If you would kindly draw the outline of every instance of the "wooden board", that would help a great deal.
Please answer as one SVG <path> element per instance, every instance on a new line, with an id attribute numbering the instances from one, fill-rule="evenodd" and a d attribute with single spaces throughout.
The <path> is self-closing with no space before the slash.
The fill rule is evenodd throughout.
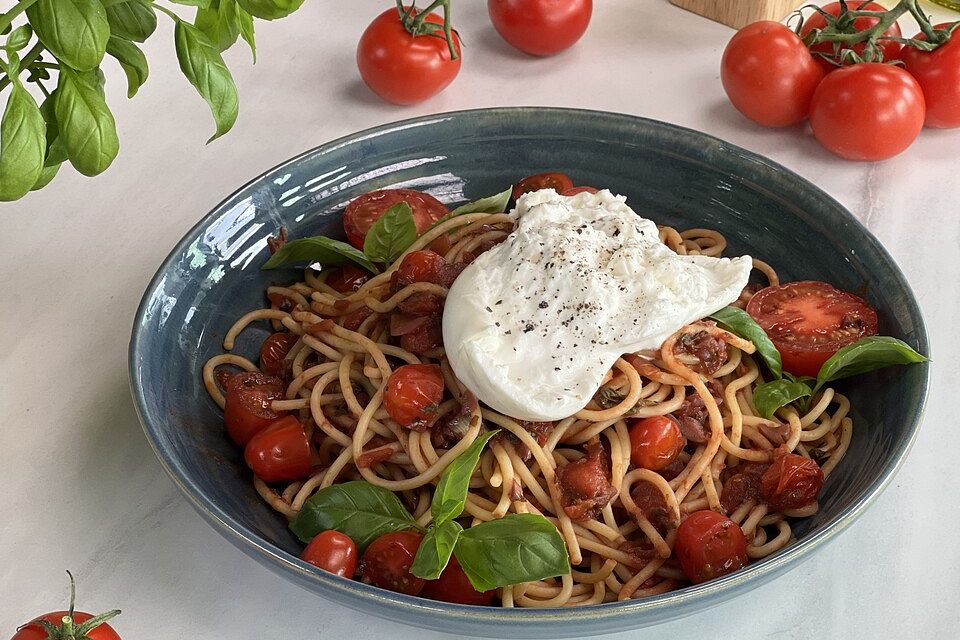
<path id="1" fill-rule="evenodd" d="M 752 22 L 760 20 L 782 20 L 803 3 L 803 0 L 671 0 L 672 4 L 732 27 L 738 29 Z"/>

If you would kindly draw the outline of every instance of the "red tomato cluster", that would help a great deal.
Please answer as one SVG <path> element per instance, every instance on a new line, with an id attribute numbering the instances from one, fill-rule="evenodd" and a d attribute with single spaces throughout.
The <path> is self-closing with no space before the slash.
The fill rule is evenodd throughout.
<path id="1" fill-rule="evenodd" d="M 960 36 L 952 37 L 932 52 L 883 38 L 875 41 L 884 61 L 849 64 L 849 53 L 863 55 L 866 43 L 840 46 L 835 52 L 833 42 L 819 42 L 807 47 L 802 38 L 827 26 L 827 20 L 817 11 L 805 21 L 799 36 L 783 24 L 770 21 L 755 22 L 741 29 L 727 45 L 721 64 L 721 81 L 732 104 L 747 117 L 764 126 L 779 127 L 794 125 L 808 118 L 815 138 L 827 149 L 845 159 L 875 161 L 892 157 L 909 148 L 924 126 L 942 128 L 960 127 Z M 876 26 L 880 18 L 863 16 L 852 21 L 854 30 L 867 30 Z M 872 2 L 847 2 L 850 10 L 885 11 L 884 7 Z M 840 3 L 835 2 L 822 6 L 822 11 L 837 17 L 841 12 Z M 901 32 L 895 23 L 878 37 L 900 38 Z"/>
<path id="2" fill-rule="evenodd" d="M 461 66 L 461 42 L 457 32 L 451 29 L 448 42 L 444 29 L 444 18 L 432 13 L 419 17 L 416 9 L 405 5 L 405 16 L 393 7 L 383 12 L 373 20 L 361 36 L 357 51 L 357 62 L 361 77 L 370 89 L 383 99 L 394 104 L 407 105 L 422 101 L 442 91 L 457 77 Z M 537 56 L 553 55 L 568 48 L 578 41 L 588 26 L 592 12 L 592 0 L 488 0 L 488 12 L 495 29 L 509 44 L 526 53 Z M 444 2 L 444 15 L 449 18 L 450 2 Z"/>

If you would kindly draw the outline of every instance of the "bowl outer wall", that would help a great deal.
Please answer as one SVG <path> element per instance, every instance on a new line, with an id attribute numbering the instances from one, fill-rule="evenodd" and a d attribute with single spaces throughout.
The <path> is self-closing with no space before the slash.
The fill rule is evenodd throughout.
<path id="1" fill-rule="evenodd" d="M 542 610 L 463 607 L 395 594 L 318 571 L 296 558 L 297 542 L 256 494 L 244 474 L 241 456 L 222 434 L 216 409 L 199 382 L 199 365 L 217 350 L 224 331 L 241 312 L 260 306 L 263 286 L 279 276 L 257 270 L 266 252 L 264 239 L 284 223 L 295 237 L 309 233 L 340 234 L 338 213 L 351 198 L 374 188 L 405 186 L 427 190 L 450 204 L 500 191 L 514 177 L 552 169 L 570 172 L 576 183 L 606 186 L 624 193 L 639 214 L 680 227 L 701 226 L 720 229 L 732 241 L 728 255 L 747 250 L 775 265 L 788 279 L 819 278 L 862 294 L 880 311 L 882 331 L 902 338 L 927 355 L 930 351 L 919 308 L 902 273 L 879 243 L 849 212 L 813 185 L 771 161 L 701 133 L 633 116 L 580 110 L 529 107 L 487 109 L 441 114 L 376 127 L 323 145 L 274 168 L 235 192 L 190 230 L 164 261 L 145 293 L 136 316 L 130 347 L 130 381 L 139 417 L 158 459 L 193 506 L 226 538 L 261 563 L 324 597 L 374 615 L 435 630 L 493 637 L 574 637 L 629 629 L 662 622 L 713 606 L 785 572 L 852 523 L 890 481 L 916 438 L 928 386 L 928 364 L 874 374 L 848 390 L 871 401 L 857 406 L 855 440 L 850 456 L 828 480 L 821 514 L 796 526 L 799 543 L 720 580 L 641 600 L 568 610 Z"/>

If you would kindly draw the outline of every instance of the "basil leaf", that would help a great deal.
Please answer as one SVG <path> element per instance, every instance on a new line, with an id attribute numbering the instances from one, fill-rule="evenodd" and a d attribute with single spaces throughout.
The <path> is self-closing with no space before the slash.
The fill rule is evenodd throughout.
<path id="1" fill-rule="evenodd" d="M 269 258 L 261 268 L 265 270 L 274 268 L 291 263 L 316 262 L 326 266 L 336 266 L 352 262 L 376 274 L 380 272 L 377 268 L 363 253 L 346 243 L 322 236 L 313 236 L 288 242 Z"/>
<path id="2" fill-rule="evenodd" d="M 323 531 L 333 529 L 348 535 L 362 552 L 367 545 L 382 534 L 419 528 L 413 518 L 406 510 L 393 492 L 364 481 L 351 481 L 322 489 L 308 499 L 300 511 L 290 524 L 291 531 L 306 543 Z"/>
<path id="3" fill-rule="evenodd" d="M 253 16 L 267 20 L 272 20 L 284 17 L 294 12 L 303 4 L 304 0 L 238 0 L 239 5 L 245 10 Z"/>
<path id="4" fill-rule="evenodd" d="M 872 336 L 863 338 L 852 344 L 842 348 L 825 362 L 820 369 L 814 391 L 815 392 L 828 382 L 875 370 L 883 367 L 924 362 L 929 360 L 901 340 L 887 336 Z"/>
<path id="5" fill-rule="evenodd" d="M 58 172 L 62 164 L 60 163 L 49 165 L 45 165 L 38 179 L 31 189 L 31 191 L 36 191 L 41 189 L 51 182 Z"/>
<path id="6" fill-rule="evenodd" d="M 236 12 L 237 8 L 235 0 L 220 0 L 220 3 L 211 3 L 210 8 L 198 8 L 194 23 L 221 52 L 231 47 L 237 40 L 239 36 L 239 26 Z"/>
<path id="7" fill-rule="evenodd" d="M 808 385 L 802 382 L 798 382 L 782 379 L 759 385 L 753 390 L 753 399 L 754 405 L 761 417 L 768 419 L 772 418 L 776 410 L 802 397 L 812 396 L 812 390 Z"/>
<path id="8" fill-rule="evenodd" d="M 33 31 L 29 24 L 24 24 L 12 31 L 7 37 L 3 46 L 8 51 L 19 51 L 26 47 L 29 43 L 33 35 Z"/>
<path id="9" fill-rule="evenodd" d="M 127 40 L 122 39 L 116 36 L 111 36 L 107 44 L 107 53 L 118 61 L 127 78 L 128 90 L 127 94 L 128 98 L 133 98 L 139 89 L 146 82 L 149 72 L 146 57 L 137 45 Z"/>
<path id="10" fill-rule="evenodd" d="M 106 15 L 112 34 L 127 40 L 143 43 L 155 30 L 157 25 L 156 12 L 151 5 L 141 0 L 129 0 L 125 2 L 112 5 L 106 8 Z"/>
<path id="11" fill-rule="evenodd" d="M 119 151 L 119 144 L 115 121 L 104 99 L 98 80 L 93 75 L 85 76 L 67 67 L 61 67 L 54 108 L 61 139 L 72 164 L 83 175 L 92 176 L 101 173 L 109 167 Z"/>
<path id="12" fill-rule="evenodd" d="M 413 563 L 410 568 L 410 573 L 418 577 L 429 580 L 437 579 L 446 567 L 460 536 L 464 530 L 460 524 L 451 520 L 434 525 L 430 527 L 421 542 Z"/>
<path id="13" fill-rule="evenodd" d="M 253 57 L 254 65 L 256 62 L 256 49 L 254 24 L 252 16 L 241 7 L 236 7 L 237 19 L 240 35 L 249 46 Z"/>
<path id="14" fill-rule="evenodd" d="M 451 520 L 461 515 L 464 508 L 470 480 L 485 445 L 500 430 L 494 430 L 478 436 L 467 449 L 451 462 L 443 472 L 434 493 L 431 505 L 433 521 L 436 525 Z"/>
<path id="15" fill-rule="evenodd" d="M 216 132 L 207 142 L 212 141 L 229 131 L 235 122 L 238 114 L 239 102 L 237 91 L 234 81 L 218 49 L 201 30 L 183 21 L 177 21 L 175 28 L 175 47 L 182 72 L 210 106 L 216 125 Z"/>
<path id="16" fill-rule="evenodd" d="M 60 138 L 59 129 L 55 113 L 55 103 L 57 92 L 55 89 L 40 105 L 40 110 L 46 123 L 46 146 L 45 167 L 48 167 L 60 164 L 68 159 L 66 149 L 63 142 Z"/>
<path id="17" fill-rule="evenodd" d="M 729 306 L 714 313 L 710 317 L 738 336 L 753 343 L 758 353 L 766 363 L 768 368 L 775 378 L 779 379 L 783 377 L 781 360 L 779 352 L 764 331 L 746 311 L 733 306 Z"/>
<path id="18" fill-rule="evenodd" d="M 192 6 L 205 9 L 209 9 L 213 4 L 215 0 L 169 0 L 174 3 L 186 6 Z"/>
<path id="19" fill-rule="evenodd" d="M 390 207 L 371 227 L 364 240 L 363 252 L 371 261 L 388 264 L 392 263 L 408 248 L 417 240 L 417 231 L 410 206 L 405 202 L 400 202 Z"/>
<path id="20" fill-rule="evenodd" d="M 513 189 L 512 186 L 497 194 L 473 201 L 460 206 L 451 211 L 448 217 L 452 217 L 465 214 L 474 213 L 503 213 L 510 199 Z"/>
<path id="21" fill-rule="evenodd" d="M 509 514 L 503 518 L 485 522 L 465 530 L 461 535 L 455 550 L 456 557 L 475 589 L 485 591 L 498 587 L 567 574 L 570 570 L 568 554 L 563 540 L 557 528 L 542 516 L 534 514 Z"/>
<path id="22" fill-rule="evenodd" d="M 107 41 L 110 36 L 110 27 L 105 9 L 100 0 L 40 0 L 27 9 L 28 18 L 40 41 L 57 59 L 72 68 L 81 71 L 92 70 L 99 65 L 105 54 Z"/>
<path id="23" fill-rule="evenodd" d="M 12 86 L 0 124 L 0 201 L 10 201 L 19 199 L 29 192 L 39 178 L 43 169 L 45 150 L 45 122 L 38 106 L 33 98 L 14 73 L 12 77 Z"/>

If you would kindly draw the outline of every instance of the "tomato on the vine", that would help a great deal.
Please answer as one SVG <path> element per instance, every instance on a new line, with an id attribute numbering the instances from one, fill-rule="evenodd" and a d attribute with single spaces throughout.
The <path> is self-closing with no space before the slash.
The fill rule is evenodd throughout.
<path id="1" fill-rule="evenodd" d="M 925 99 L 926 111 L 925 125 L 934 128 L 960 128 L 960 31 L 954 31 L 946 42 L 930 53 L 908 45 L 903 48 L 900 57 L 904 63 L 906 70 L 914 77 L 921 88 Z M 934 29 L 947 29 L 950 24 L 939 24 Z M 914 39 L 926 40 L 926 36 L 920 33 Z"/>
<path id="2" fill-rule="evenodd" d="M 810 51 L 828 56 L 830 61 L 820 56 L 814 56 L 817 62 L 827 74 L 839 68 L 840 56 L 844 50 L 851 49 L 859 55 L 863 54 L 866 43 L 857 43 L 851 46 L 842 45 L 835 54 L 833 42 L 821 42 L 811 46 Z M 896 58 L 901 49 L 901 44 L 893 40 L 877 39 L 876 45 L 882 53 L 884 61 L 890 61 Z M 824 29 L 828 24 L 822 13 L 814 12 L 804 21 L 800 36 L 806 36 L 815 29 Z M 850 10 L 855 10 L 885 12 L 886 8 L 879 4 L 868 0 L 853 0 L 846 3 Z M 864 31 L 880 23 L 880 18 L 864 16 L 852 20 L 852 29 L 856 31 Z M 899 25 L 895 22 L 881 34 L 880 38 L 894 37 L 899 38 L 902 34 Z M 832 2 L 823 6 L 821 10 L 836 17 L 840 14 L 841 6 L 839 2 Z"/>
<path id="3" fill-rule="evenodd" d="M 731 103 L 746 117 L 764 126 L 780 127 L 799 123 L 806 118 L 812 97 L 824 74 L 803 42 L 792 30 L 782 24 L 771 21 L 760 21 L 748 25 L 736 33 L 725 49 L 721 63 L 721 81 Z"/>
<path id="4" fill-rule="evenodd" d="M 580 39 L 588 27 L 592 13 L 592 0 L 487 0 L 488 12 L 495 29 L 509 44 L 530 55 L 545 56 L 555 54 L 570 47 Z"/>
<path id="5" fill-rule="evenodd" d="M 305 561 L 324 570 L 343 577 L 352 578 L 356 572 L 358 562 L 356 545 L 350 537 L 338 531 L 330 529 L 322 532 L 315 536 L 306 547 L 300 557 Z"/>
<path id="6" fill-rule="evenodd" d="M 810 105 L 810 123 L 816 139 L 830 151 L 846 159 L 873 161 L 888 159 L 907 149 L 921 131 L 925 118 L 925 100 L 920 85 L 907 70 L 888 64 L 878 63 L 860 63 L 837 70 L 827 75 L 816 89 Z"/>
<path id="7" fill-rule="evenodd" d="M 71 640 L 75 638 L 85 640 L 122 640 L 114 630 L 106 621 L 120 614 L 120 610 L 114 610 L 95 616 L 89 613 L 74 610 L 75 582 L 72 574 L 68 571 L 70 577 L 71 587 L 69 610 L 46 613 L 17 628 L 11 640 Z M 49 631 L 44 625 L 48 625 L 53 628 Z"/>
<path id="8" fill-rule="evenodd" d="M 420 18 L 416 10 L 405 7 L 405 11 L 410 11 L 409 23 L 405 25 L 397 7 L 388 9 L 373 20 L 361 36 L 357 51 L 357 63 L 362 79 L 372 91 L 388 102 L 404 105 L 420 102 L 440 92 L 456 78 L 461 66 L 459 35 L 454 31 L 451 35 L 455 55 L 451 55 L 450 47 L 440 31 L 429 32 L 431 25 L 443 25 L 443 19 L 431 12 L 419 21 L 427 27 L 417 26 Z"/>
<path id="9" fill-rule="evenodd" d="M 762 289 L 750 299 L 745 310 L 765 331 L 780 353 L 784 370 L 796 375 L 816 377 L 824 362 L 838 350 L 866 336 L 876 335 L 878 324 L 877 312 L 861 298 L 820 281 L 799 281 Z"/>
<path id="10" fill-rule="evenodd" d="M 350 244 L 361 250 L 367 233 L 376 221 L 386 213 L 393 205 L 403 202 L 410 206 L 418 234 L 424 233 L 435 222 L 450 212 L 446 206 L 430 194 L 410 189 L 384 189 L 366 193 L 352 200 L 344 210 L 342 221 L 344 229 Z"/>
<path id="11" fill-rule="evenodd" d="M 683 571 L 691 582 L 700 583 L 735 571 L 746 565 L 748 561 L 745 536 L 737 524 L 722 514 L 707 510 L 693 512 L 685 518 L 678 528 L 674 551 Z"/>

